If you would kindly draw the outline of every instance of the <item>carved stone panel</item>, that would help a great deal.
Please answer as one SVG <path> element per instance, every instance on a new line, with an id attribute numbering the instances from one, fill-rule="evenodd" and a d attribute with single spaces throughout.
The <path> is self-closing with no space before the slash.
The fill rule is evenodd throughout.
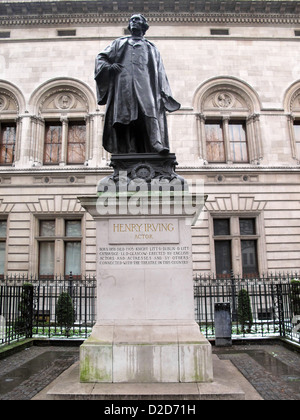
<path id="1" fill-rule="evenodd" d="M 246 112 L 250 112 L 252 107 L 250 102 L 246 96 L 244 96 L 239 92 L 233 88 L 229 89 L 230 88 L 224 86 L 224 88 L 220 87 L 215 88 L 210 90 L 204 99 L 203 104 L 203 111 L 227 111 Z"/>
<path id="2" fill-rule="evenodd" d="M 61 88 L 52 89 L 45 94 L 42 99 L 40 103 L 39 110 L 40 113 L 55 113 L 63 111 L 71 111 L 88 112 L 88 105 L 86 97 L 78 90 L 74 88 L 65 88 L 61 87 Z"/>
<path id="3" fill-rule="evenodd" d="M 9 112 L 17 112 L 18 110 L 18 105 L 16 99 L 13 94 L 4 90 L 0 90 L 0 112 L 4 112 L 2 111 Z"/>

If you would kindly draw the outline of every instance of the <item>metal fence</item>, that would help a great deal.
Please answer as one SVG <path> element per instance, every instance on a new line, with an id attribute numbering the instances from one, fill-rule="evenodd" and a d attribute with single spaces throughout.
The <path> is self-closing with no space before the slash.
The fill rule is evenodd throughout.
<path id="1" fill-rule="evenodd" d="M 217 279 L 207 276 L 195 275 L 194 280 L 195 312 L 195 317 L 203 334 L 209 338 L 215 336 L 214 313 L 215 303 L 223 302 L 230 302 L 232 325 L 232 336 L 255 337 L 279 336 L 300 342 L 300 278 L 295 274 L 278 274 L 264 276 L 260 278 L 246 279 L 232 276 L 226 279 Z"/>
<path id="2" fill-rule="evenodd" d="M 21 276 L 13 276 L 0 280 L 0 344 L 6 343 L 23 338 L 36 337 L 45 337 L 49 338 L 62 337 L 84 338 L 88 337 L 96 320 L 96 281 L 94 277 L 70 277 L 40 278 Z"/>
<path id="3" fill-rule="evenodd" d="M 96 281 L 95 277 L 85 278 L 68 276 L 64 278 L 60 277 L 48 279 L 23 276 L 11 276 L 0 281 L 0 345 L 24 338 L 35 337 L 57 338 L 61 337 L 84 338 L 88 337 L 96 320 Z M 279 336 L 300 342 L 300 283 L 298 275 L 272 275 L 254 279 L 245 279 L 232 276 L 230 279 L 216 279 L 209 276 L 194 275 L 195 317 L 203 334 L 208 338 L 215 338 L 214 315 L 215 303 L 224 302 L 230 302 L 232 321 L 232 337 L 254 337 Z"/>

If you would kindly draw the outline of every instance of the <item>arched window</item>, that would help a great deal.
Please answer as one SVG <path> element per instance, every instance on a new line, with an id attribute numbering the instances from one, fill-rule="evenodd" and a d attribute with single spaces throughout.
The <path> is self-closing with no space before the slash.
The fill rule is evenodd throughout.
<path id="1" fill-rule="evenodd" d="M 79 165 L 84 164 L 88 161 L 90 153 L 90 147 L 92 118 L 89 113 L 91 108 L 94 104 L 94 99 L 88 88 L 80 82 L 68 79 L 57 79 L 44 85 L 33 94 L 31 101 L 34 107 L 34 112 L 35 116 L 32 119 L 32 129 L 33 147 L 31 159 L 37 164 L 50 165 Z"/>
<path id="2" fill-rule="evenodd" d="M 201 111 L 197 113 L 198 126 L 198 134 L 200 149 L 200 157 L 204 163 L 219 163 L 238 164 L 253 163 L 258 164 L 262 157 L 262 152 L 259 119 L 259 114 L 260 106 L 256 95 L 249 86 L 244 83 L 233 78 L 214 78 L 202 85 L 195 96 L 195 109 Z"/>
<path id="3" fill-rule="evenodd" d="M 21 121 L 19 117 L 20 109 L 24 101 L 22 96 L 16 87 L 4 81 L 0 81 L 0 165 L 14 165 L 16 160 L 20 157 L 18 156 L 19 152 L 20 134 Z"/>
<path id="4" fill-rule="evenodd" d="M 287 91 L 285 96 L 284 105 L 285 112 L 287 113 L 288 120 L 289 134 L 291 143 L 292 153 L 293 158 L 300 164 L 300 80 L 291 86 Z"/>

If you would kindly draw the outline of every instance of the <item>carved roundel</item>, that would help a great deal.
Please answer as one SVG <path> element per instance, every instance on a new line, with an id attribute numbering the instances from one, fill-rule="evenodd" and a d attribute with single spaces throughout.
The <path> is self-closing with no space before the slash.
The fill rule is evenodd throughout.
<path id="1" fill-rule="evenodd" d="M 235 100 L 234 96 L 231 93 L 227 92 L 224 91 L 224 92 L 221 91 L 216 94 L 214 98 L 214 105 L 220 108 L 232 108 L 234 104 Z"/>
<path id="2" fill-rule="evenodd" d="M 6 96 L 0 95 L 0 111 L 1 111 L 7 108 L 7 99 L 4 97 Z"/>
<path id="3" fill-rule="evenodd" d="M 145 180 L 147 182 L 151 181 L 151 179 L 153 179 L 155 175 L 155 171 L 154 170 L 149 164 L 143 163 L 135 166 L 132 171 L 132 175 L 133 179 L 138 178 Z"/>
<path id="4" fill-rule="evenodd" d="M 58 109 L 67 110 L 65 109 L 70 109 L 74 106 L 75 100 L 75 98 L 71 93 L 67 92 L 65 93 L 63 93 L 56 96 L 55 101 L 55 105 Z"/>

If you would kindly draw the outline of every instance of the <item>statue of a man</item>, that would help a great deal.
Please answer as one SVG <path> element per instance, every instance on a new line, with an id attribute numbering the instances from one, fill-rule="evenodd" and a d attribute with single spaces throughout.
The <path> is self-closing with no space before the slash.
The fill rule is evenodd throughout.
<path id="1" fill-rule="evenodd" d="M 169 145 L 166 115 L 165 111 L 174 112 L 180 108 L 180 104 L 173 99 L 169 84 L 159 51 L 151 42 L 144 38 L 145 34 L 149 27 L 147 21 L 143 15 L 137 14 L 131 17 L 128 28 L 132 36 L 121 37 L 117 39 L 96 57 L 95 79 L 97 86 L 98 105 L 106 105 L 106 112 L 103 136 L 103 146 L 108 152 L 116 154 L 125 153 L 154 153 L 167 154 L 169 150 Z"/>

